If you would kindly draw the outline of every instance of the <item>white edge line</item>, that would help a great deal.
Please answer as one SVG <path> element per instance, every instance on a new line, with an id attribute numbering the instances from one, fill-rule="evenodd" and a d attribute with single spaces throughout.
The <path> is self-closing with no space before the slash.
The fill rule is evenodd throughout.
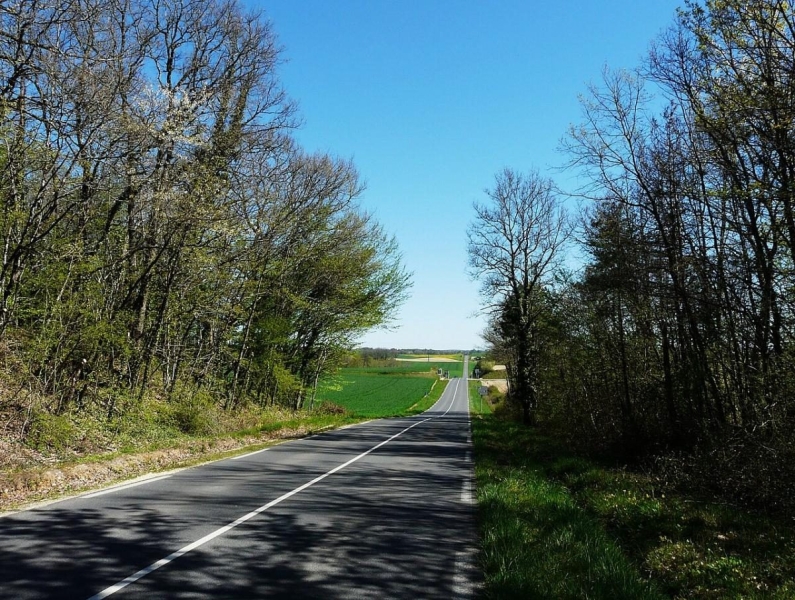
<path id="1" fill-rule="evenodd" d="M 262 449 L 248 453 L 233 457 L 229 460 L 237 460 L 245 458 L 270 450 L 271 447 L 267 447 Z"/>
<path id="2" fill-rule="evenodd" d="M 476 587 L 473 581 L 473 574 L 476 570 L 475 557 L 476 552 L 474 548 L 470 547 L 465 550 L 456 552 L 453 576 L 453 592 L 452 597 L 459 599 L 475 597 Z"/>
<path id="3" fill-rule="evenodd" d="M 89 600 L 101 600 L 119 591 L 165 565 L 249 520 L 259 514 L 297 494 L 357 461 L 400 436 L 416 426 L 428 421 L 435 417 L 431 417 L 417 422 L 355 457 L 291 491 L 220 528 L 144 568 L 113 585 L 92 596 Z"/>
<path id="4" fill-rule="evenodd" d="M 169 474 L 150 478 L 136 482 L 119 485 L 114 487 L 80 496 L 80 498 L 85 499 L 93 498 L 138 486 L 162 480 L 172 476 Z"/>
<path id="5" fill-rule="evenodd" d="M 470 477 L 466 476 L 463 481 L 462 485 L 461 494 L 461 502 L 465 504 L 473 504 L 472 483 Z"/>
<path id="6" fill-rule="evenodd" d="M 460 383 L 460 379 L 456 379 L 456 385 L 455 390 L 452 395 L 452 397 L 450 405 L 447 409 L 443 414 L 442 416 L 446 416 L 448 414 L 454 403 L 456 395 L 458 391 L 458 387 Z"/>
<path id="7" fill-rule="evenodd" d="M 338 428 L 337 431 L 339 431 L 367 424 L 372 422 L 376 420 L 377 419 L 372 419 L 368 420 L 343 426 Z"/>

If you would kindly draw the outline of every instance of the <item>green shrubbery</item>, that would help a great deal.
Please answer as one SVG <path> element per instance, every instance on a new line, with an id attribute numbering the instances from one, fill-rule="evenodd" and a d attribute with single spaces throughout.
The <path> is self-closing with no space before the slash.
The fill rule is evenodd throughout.
<path id="1" fill-rule="evenodd" d="M 175 427 L 184 433 L 191 435 L 208 435 L 216 432 L 218 423 L 216 403 L 210 393 L 205 388 L 194 389 L 178 384 L 176 388 L 172 393 L 168 403 L 171 418 Z"/>
<path id="2" fill-rule="evenodd" d="M 68 415 L 57 415 L 42 411 L 34 413 L 31 419 L 26 439 L 27 444 L 32 448 L 40 451 L 59 452 L 74 448 L 78 445 L 80 438 L 80 431 Z"/>
<path id="3" fill-rule="evenodd" d="M 0 53 L 0 72 L 17 72 L 20 78 L 0 101 L 0 217 L 5 257 L 0 275 L 0 377 L 11 391 L 1 396 L 0 411 L 28 424 L 29 445 L 53 449 L 83 444 L 82 424 L 102 420 L 98 436 L 103 439 L 171 429 L 175 434 L 206 435 L 226 429 L 246 404 L 300 409 L 320 376 L 336 367 L 362 333 L 389 320 L 411 285 L 396 242 L 356 201 L 363 187 L 353 162 L 326 154 L 305 152 L 292 136 L 296 110 L 278 80 L 279 51 L 272 25 L 240 2 L 213 0 L 173 12 L 160 2 L 96 3 L 90 11 L 72 2 L 53 12 L 50 5 L 25 0 L 11 8 L 0 1 L 3 28 L 17 32 L 15 53 Z M 104 69 L 86 69 L 102 40 L 122 40 L 124 23 L 130 19 L 146 30 L 159 24 L 182 33 L 165 48 L 153 36 L 133 36 L 124 45 L 105 44 Z M 76 22 L 97 33 L 93 41 L 76 39 Z M 78 129 L 89 140 L 103 140 L 91 148 L 71 142 Z M 213 54 L 212 64 L 192 61 L 191 54 Z M 169 72 L 167 86 L 156 75 Z"/>

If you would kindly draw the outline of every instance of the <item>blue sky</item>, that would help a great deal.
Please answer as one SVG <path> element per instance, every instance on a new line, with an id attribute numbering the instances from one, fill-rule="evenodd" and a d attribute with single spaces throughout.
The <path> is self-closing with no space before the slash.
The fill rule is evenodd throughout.
<path id="1" fill-rule="evenodd" d="M 467 349 L 481 347 L 485 318 L 479 315 L 478 285 L 467 276 L 466 227 L 473 217 L 472 202 L 482 201 L 497 172 L 506 166 L 521 171 L 536 169 L 566 186 L 567 175 L 558 169 L 567 159 L 556 150 L 569 125 L 579 121 L 578 97 L 589 83 L 598 81 L 603 68 L 632 68 L 639 65 L 655 36 L 672 24 L 679 0 L 538 1 L 412 0 L 250 0 L 247 5 L 265 10 L 284 49 L 280 77 L 288 93 L 298 102 L 304 124 L 295 136 L 308 151 L 322 151 L 353 160 L 367 185 L 360 204 L 398 238 L 407 269 L 415 274 L 413 291 L 389 331 L 376 330 L 363 337 L 362 345 L 403 348 Z"/>

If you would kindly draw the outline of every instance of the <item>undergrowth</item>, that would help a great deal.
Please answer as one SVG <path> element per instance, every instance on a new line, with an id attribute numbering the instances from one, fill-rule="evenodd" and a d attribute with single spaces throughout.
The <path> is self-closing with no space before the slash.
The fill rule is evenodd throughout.
<path id="1" fill-rule="evenodd" d="M 571 453 L 552 439 L 512 421 L 486 414 L 473 416 L 479 513 L 483 548 L 482 559 L 486 579 L 485 596 L 491 598 L 677 598 L 686 599 L 771 598 L 795 598 L 795 529 L 789 522 L 759 513 L 744 511 L 724 503 L 702 501 L 686 493 L 661 487 L 658 479 L 623 468 L 597 463 Z M 478 412 L 477 397 L 470 396 L 473 412 Z"/>

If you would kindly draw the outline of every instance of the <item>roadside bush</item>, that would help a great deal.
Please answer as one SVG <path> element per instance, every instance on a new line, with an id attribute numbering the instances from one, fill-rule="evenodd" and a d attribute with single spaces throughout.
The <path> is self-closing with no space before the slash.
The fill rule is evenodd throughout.
<path id="1" fill-rule="evenodd" d="M 344 407 L 338 404 L 331 402 L 327 401 L 323 401 L 316 405 L 313 412 L 317 414 L 324 415 L 344 415 L 350 412 Z"/>
<path id="2" fill-rule="evenodd" d="M 217 417 L 217 410 L 211 394 L 207 389 L 192 389 L 186 386 L 178 385 L 173 392 L 170 403 L 172 408 L 171 415 L 174 426 L 184 433 L 191 435 L 200 435 L 213 433 L 216 429 Z"/>
<path id="3" fill-rule="evenodd" d="M 490 371 L 482 375 L 480 379 L 493 380 L 501 380 L 506 379 L 506 371 L 502 370 L 497 371 Z"/>
<path id="4" fill-rule="evenodd" d="M 32 418 L 26 438 L 26 444 L 33 449 L 41 451 L 54 451 L 59 452 L 75 446 L 79 441 L 79 431 L 67 415 L 55 415 L 45 412 L 36 412 Z"/>
<path id="5" fill-rule="evenodd" d="M 494 385 L 490 385 L 487 389 L 487 395 L 486 397 L 492 407 L 495 407 L 499 404 L 505 401 L 506 396 L 498 387 Z"/>
<path id="6" fill-rule="evenodd" d="M 490 374 L 493 370 L 495 362 L 483 359 L 476 363 L 475 367 L 480 370 L 481 377 L 485 377 Z"/>
<path id="7" fill-rule="evenodd" d="M 750 433 L 740 431 L 719 443 L 698 447 L 691 453 L 682 453 L 657 457 L 654 469 L 661 478 L 674 487 L 681 489 L 696 490 L 725 499 L 744 506 L 795 517 L 795 441 L 782 436 L 762 442 Z"/>
<path id="8" fill-rule="evenodd" d="M 509 394 L 501 392 L 497 386 L 492 385 L 487 387 L 489 389 L 485 398 L 489 403 L 495 416 L 500 419 L 515 421 L 522 421 L 522 413 L 520 404 L 516 401 L 512 400 Z"/>

